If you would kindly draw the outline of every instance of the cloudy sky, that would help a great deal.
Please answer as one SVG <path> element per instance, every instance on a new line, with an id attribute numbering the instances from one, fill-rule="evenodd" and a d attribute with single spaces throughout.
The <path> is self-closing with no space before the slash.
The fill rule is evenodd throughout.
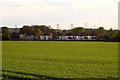
<path id="1" fill-rule="evenodd" d="M 86 22 L 88 26 L 86 26 L 88 28 L 92 28 L 96 27 L 97 28 L 101 26 L 105 27 L 105 29 L 113 28 L 116 29 L 118 28 L 118 4 L 119 0 L 0 0 L 0 26 L 5 26 L 13 27 L 16 25 L 18 26 L 16 27 L 21 27 L 24 25 L 32 25 L 36 24 L 41 25 L 41 24 L 50 25 L 53 27 L 51 28 L 56 28 L 56 24 L 60 24 L 60 28 L 63 29 L 67 29 L 71 28 L 69 24 L 73 24 L 75 28 L 76 27 L 85 27 L 85 25 Z"/>

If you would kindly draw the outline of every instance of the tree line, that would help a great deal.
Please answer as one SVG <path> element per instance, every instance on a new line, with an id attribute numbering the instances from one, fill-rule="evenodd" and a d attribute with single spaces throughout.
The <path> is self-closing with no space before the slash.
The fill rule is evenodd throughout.
<path id="1" fill-rule="evenodd" d="M 104 27 L 100 27 L 96 29 L 92 29 L 92 28 L 90 29 L 82 27 L 76 27 L 72 29 L 67 30 L 53 29 L 52 30 L 51 26 L 41 25 L 33 25 L 31 26 L 25 25 L 21 28 L 9 28 L 5 26 L 3 27 L 1 27 L 0 31 L 0 35 L 2 38 L 2 40 L 20 40 L 20 36 L 18 36 L 22 34 L 27 35 L 34 35 L 36 39 L 38 39 L 40 35 L 50 34 L 54 36 L 55 35 L 66 35 L 79 36 L 77 35 L 84 36 L 96 36 L 96 40 L 108 41 L 112 41 L 119 42 L 120 40 L 120 31 L 118 30 L 113 30 L 112 28 L 108 30 L 105 30 Z"/>

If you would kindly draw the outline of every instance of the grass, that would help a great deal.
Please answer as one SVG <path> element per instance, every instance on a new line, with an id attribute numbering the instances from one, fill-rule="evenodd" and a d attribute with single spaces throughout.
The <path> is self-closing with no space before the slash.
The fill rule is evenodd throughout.
<path id="1" fill-rule="evenodd" d="M 3 53 L 3 77 L 4 77 L 19 78 L 19 77 L 24 78 L 48 79 L 61 78 L 118 78 L 118 43 L 112 42 L 68 42 L 50 41 L 46 42 L 38 41 L 3 41 L 2 45 L 3 45 L 2 49 Z"/>

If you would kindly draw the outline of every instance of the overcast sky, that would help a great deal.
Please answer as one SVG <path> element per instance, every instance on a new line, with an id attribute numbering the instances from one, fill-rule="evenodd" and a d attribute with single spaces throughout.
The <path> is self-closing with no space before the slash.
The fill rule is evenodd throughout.
<path id="1" fill-rule="evenodd" d="M 105 27 L 105 29 L 113 28 L 116 29 L 118 28 L 118 1 L 120 0 L 0 0 L 0 26 L 4 26 L 5 25 L 10 27 L 14 27 L 16 24 L 18 27 L 22 27 L 24 25 L 32 25 L 36 24 L 40 25 L 43 24 L 50 25 L 53 27 L 51 28 L 56 28 L 56 24 L 60 24 L 60 28 L 63 29 L 67 29 L 71 28 L 69 24 L 73 24 L 75 28 L 76 27 L 85 27 L 85 23 L 87 23 L 87 28 L 94 28 L 95 23 L 96 25 L 95 27 L 97 28 L 101 26 Z"/>

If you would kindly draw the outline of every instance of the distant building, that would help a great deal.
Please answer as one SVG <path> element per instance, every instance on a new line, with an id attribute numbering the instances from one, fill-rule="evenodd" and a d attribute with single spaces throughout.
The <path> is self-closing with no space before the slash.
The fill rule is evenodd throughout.
<path id="1" fill-rule="evenodd" d="M 45 33 L 45 34 L 40 35 L 40 40 L 52 40 L 52 34 L 49 34 Z"/>

